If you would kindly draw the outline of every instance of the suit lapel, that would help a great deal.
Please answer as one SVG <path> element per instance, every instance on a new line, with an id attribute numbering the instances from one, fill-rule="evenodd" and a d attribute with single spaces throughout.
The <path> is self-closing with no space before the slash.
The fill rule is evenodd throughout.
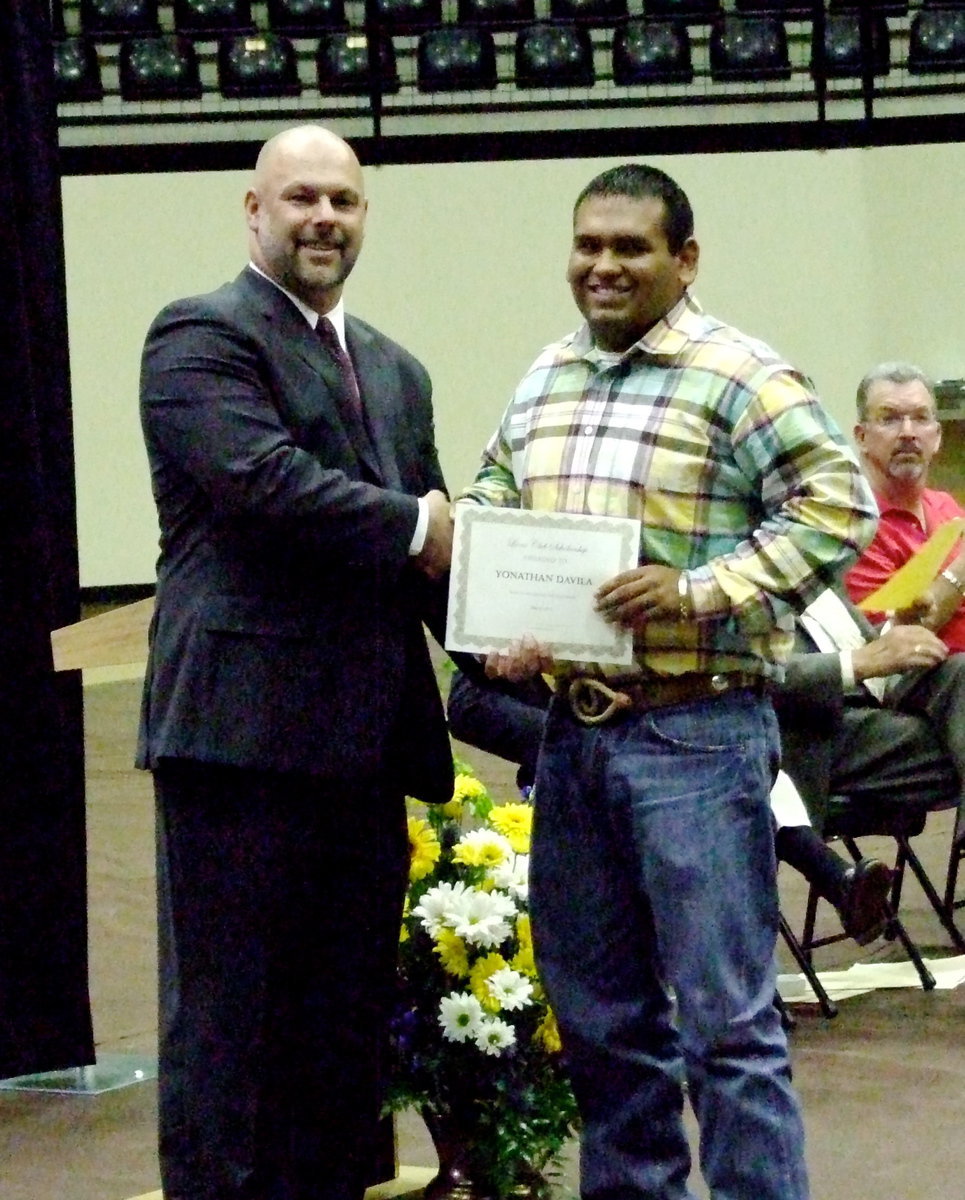
<path id="1" fill-rule="evenodd" d="M 355 411 L 354 405 L 344 394 L 344 387 L 340 370 L 302 314 L 274 284 L 247 268 L 237 280 L 251 295 L 267 321 L 279 328 L 289 345 L 322 379 L 333 400 L 347 437 L 361 464 L 367 477 L 375 482 L 383 482 L 383 472 L 371 438 Z M 360 377 L 359 382 L 365 404 L 365 394 Z"/>

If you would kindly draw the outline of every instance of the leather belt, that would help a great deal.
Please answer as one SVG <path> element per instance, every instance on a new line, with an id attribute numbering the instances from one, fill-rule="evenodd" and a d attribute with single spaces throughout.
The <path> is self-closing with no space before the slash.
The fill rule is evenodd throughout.
<path id="1" fill-rule="evenodd" d="M 582 724 L 591 726 L 605 723 L 619 716 L 646 712 L 665 707 L 719 696 L 738 689 L 750 689 L 762 695 L 767 689 L 767 680 L 757 675 L 739 671 L 715 674 L 689 673 L 673 676 L 614 676 L 605 680 L 592 676 L 577 676 L 557 681 L 557 691 L 568 703 L 574 717 Z"/>

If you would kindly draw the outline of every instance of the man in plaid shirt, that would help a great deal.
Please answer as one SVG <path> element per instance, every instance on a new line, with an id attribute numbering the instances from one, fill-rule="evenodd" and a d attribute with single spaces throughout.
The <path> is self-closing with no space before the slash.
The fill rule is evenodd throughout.
<path id="1" fill-rule="evenodd" d="M 539 966 L 558 1019 L 582 1114 L 581 1187 L 584 1200 L 689 1200 L 690 1151 L 681 1118 L 684 1079 L 701 1129 L 700 1164 L 714 1200 L 803 1200 L 808 1194 L 802 1126 L 775 996 L 774 952 L 778 917 L 773 832 L 768 795 L 779 760 L 779 743 L 768 691 L 793 643 L 793 618 L 850 562 L 875 533 L 876 505 L 852 454 L 805 379 L 768 347 L 704 314 L 688 293 L 699 265 L 690 204 L 677 183 L 655 168 L 626 164 L 595 177 L 576 200 L 568 279 L 585 323 L 577 332 L 543 351 L 518 387 L 464 501 L 531 509 L 635 517 L 642 521 L 639 566 L 600 587 L 598 611 L 634 631 L 635 671 L 550 660 L 545 648 L 529 640 L 487 660 L 487 673 L 513 679 L 552 669 L 559 680 L 539 760 L 530 899 Z"/>

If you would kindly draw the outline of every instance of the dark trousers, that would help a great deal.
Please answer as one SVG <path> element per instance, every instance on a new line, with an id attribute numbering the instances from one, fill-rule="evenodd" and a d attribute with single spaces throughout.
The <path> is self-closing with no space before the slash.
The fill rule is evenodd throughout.
<path id="1" fill-rule="evenodd" d="M 326 783 L 305 777 L 170 761 L 156 770 L 159 919 L 159 1148 L 165 1200 L 360 1200 L 367 1179 L 379 1109 L 387 1024 L 395 983 L 395 962 L 409 858 L 403 795 L 396 789 Z"/>
<path id="2" fill-rule="evenodd" d="M 722 1200 L 806 1200 L 808 1193 L 799 1105 L 791 1085 L 786 1037 L 776 1008 L 774 952 L 778 918 L 772 819 L 768 799 L 778 755 L 776 724 L 769 703 L 743 690 L 716 698 L 676 705 L 589 728 L 576 723 L 561 700 L 551 710 L 537 774 L 530 899 L 537 962 L 557 1019 L 581 1115 L 580 1190 L 583 1200 L 696 1200 L 687 1182 L 692 1162 L 683 1120 L 683 1077 L 700 1127 L 700 1164 L 712 1197 Z"/>
<path id="3" fill-rule="evenodd" d="M 954 838 L 957 844 L 965 838 L 965 654 L 953 654 L 935 668 L 912 675 L 901 681 L 888 698 L 890 705 L 909 713 L 917 713 L 927 719 L 933 736 L 954 768 L 954 782 L 947 786 L 957 795 L 958 812 Z"/>
<path id="4" fill-rule="evenodd" d="M 886 708 L 846 707 L 831 760 L 828 795 L 845 795 L 855 803 L 872 808 L 882 805 L 908 804 L 914 807 L 951 806 L 958 782 L 954 767 L 930 723 L 913 714 Z"/>

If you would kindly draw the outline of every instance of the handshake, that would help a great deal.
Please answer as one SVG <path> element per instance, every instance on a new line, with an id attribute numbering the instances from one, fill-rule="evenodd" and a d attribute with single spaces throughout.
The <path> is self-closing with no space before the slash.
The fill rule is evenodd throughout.
<path id="1" fill-rule="evenodd" d="M 452 515 L 452 507 L 449 500 L 444 493 L 438 490 L 432 490 L 422 498 L 428 508 L 428 524 L 422 549 L 412 558 L 413 563 L 431 579 L 440 579 L 449 570 L 452 554 L 454 521 Z"/>

